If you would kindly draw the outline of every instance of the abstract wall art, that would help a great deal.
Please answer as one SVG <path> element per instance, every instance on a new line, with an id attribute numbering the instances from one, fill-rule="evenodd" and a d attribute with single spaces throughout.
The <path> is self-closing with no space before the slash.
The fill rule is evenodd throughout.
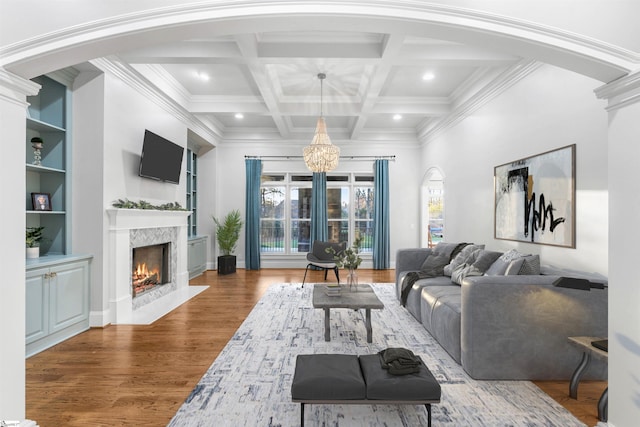
<path id="1" fill-rule="evenodd" d="M 568 146 L 494 167 L 495 199 L 495 219 L 494 238 L 501 239 L 575 248 L 575 158 L 576 144 Z"/>

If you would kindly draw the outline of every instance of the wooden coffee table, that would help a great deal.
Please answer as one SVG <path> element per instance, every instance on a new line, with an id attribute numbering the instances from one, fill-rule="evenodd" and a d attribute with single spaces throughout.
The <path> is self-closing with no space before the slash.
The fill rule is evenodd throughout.
<path id="1" fill-rule="evenodd" d="M 383 309 L 384 305 L 378 298 L 370 285 L 364 284 L 358 285 L 355 290 L 350 290 L 348 285 L 340 285 L 341 291 L 340 296 L 330 296 L 326 294 L 327 287 L 323 284 L 315 284 L 313 292 L 312 302 L 313 308 L 320 308 L 324 309 L 325 315 L 324 323 L 325 331 L 325 341 L 330 341 L 330 309 L 342 308 L 358 310 L 359 309 L 365 309 L 365 325 L 367 333 L 367 342 L 371 344 L 372 340 L 371 309 Z"/>

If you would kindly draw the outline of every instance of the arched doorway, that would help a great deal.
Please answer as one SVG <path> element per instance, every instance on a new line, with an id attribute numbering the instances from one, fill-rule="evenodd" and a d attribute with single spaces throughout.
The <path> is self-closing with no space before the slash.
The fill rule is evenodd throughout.
<path id="1" fill-rule="evenodd" d="M 421 246 L 426 247 L 432 247 L 444 239 L 445 226 L 444 207 L 444 177 L 440 169 L 434 167 L 429 169 L 425 175 L 421 189 L 422 194 L 421 201 L 421 225 Z"/>

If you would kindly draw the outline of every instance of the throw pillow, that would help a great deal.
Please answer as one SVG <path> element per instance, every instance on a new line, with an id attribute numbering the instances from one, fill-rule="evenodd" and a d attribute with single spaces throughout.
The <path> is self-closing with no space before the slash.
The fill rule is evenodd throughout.
<path id="1" fill-rule="evenodd" d="M 444 254 L 439 254 L 431 253 L 427 258 L 422 265 L 420 272 L 433 277 L 443 275 L 444 266 L 449 262 L 449 257 Z"/>
<path id="2" fill-rule="evenodd" d="M 473 264 L 477 269 L 483 273 L 489 269 L 493 264 L 502 254 L 501 252 L 486 250 L 479 250 L 476 260 Z"/>
<path id="3" fill-rule="evenodd" d="M 444 275 L 448 276 L 452 276 L 453 271 L 461 265 L 466 263 L 470 265 L 474 263 L 478 253 L 480 250 L 484 249 L 485 245 L 467 244 L 451 261 L 444 269 Z"/>
<path id="4" fill-rule="evenodd" d="M 540 275 L 540 262 L 539 255 L 530 255 L 528 256 L 524 256 L 512 261 L 506 270 L 505 275 Z"/>
<path id="5" fill-rule="evenodd" d="M 441 242 L 436 245 L 423 263 L 420 270 L 421 273 L 431 276 L 442 276 L 444 266 L 448 264 L 450 259 L 451 254 L 455 249 L 458 244 Z"/>
<path id="6" fill-rule="evenodd" d="M 480 276 L 484 273 L 478 269 L 474 264 L 463 263 L 454 269 L 452 273 L 451 278 L 452 282 L 461 285 L 464 278 L 471 276 Z"/>
<path id="7" fill-rule="evenodd" d="M 508 251 L 503 254 L 486 270 L 485 275 L 505 275 L 506 272 L 511 262 L 524 256 L 524 255 L 513 249 Z"/>

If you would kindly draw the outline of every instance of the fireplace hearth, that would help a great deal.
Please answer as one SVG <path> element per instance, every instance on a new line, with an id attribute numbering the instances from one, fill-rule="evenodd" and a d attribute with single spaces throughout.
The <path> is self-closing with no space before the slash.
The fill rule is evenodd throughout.
<path id="1" fill-rule="evenodd" d="M 132 273 L 131 277 L 132 289 L 132 295 L 134 298 L 148 292 L 157 287 L 170 282 L 169 265 L 170 247 L 169 243 L 151 245 L 132 248 Z"/>

